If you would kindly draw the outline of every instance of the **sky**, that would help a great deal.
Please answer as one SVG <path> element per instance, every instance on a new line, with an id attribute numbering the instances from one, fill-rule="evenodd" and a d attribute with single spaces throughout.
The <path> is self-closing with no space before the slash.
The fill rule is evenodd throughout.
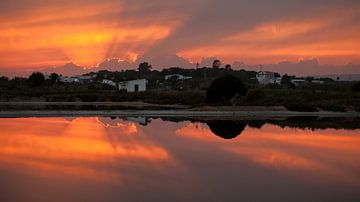
<path id="1" fill-rule="evenodd" d="M 294 63 L 316 59 L 319 64 L 326 64 L 330 69 L 337 65 L 360 64 L 360 1 L 356 0 L 193 0 L 66 0 L 59 1 L 50 0 L 0 0 L 0 70 L 24 71 L 63 65 L 70 62 L 86 68 L 97 67 L 104 59 L 115 58 L 135 66 L 142 61 L 147 61 L 157 68 L 173 66 L 193 67 L 207 58 L 219 58 L 225 63 L 241 62 L 249 65 L 266 64 L 277 64 L 285 61 Z M 360 73 L 360 65 L 355 68 Z M 292 71 L 290 66 L 288 72 Z"/>

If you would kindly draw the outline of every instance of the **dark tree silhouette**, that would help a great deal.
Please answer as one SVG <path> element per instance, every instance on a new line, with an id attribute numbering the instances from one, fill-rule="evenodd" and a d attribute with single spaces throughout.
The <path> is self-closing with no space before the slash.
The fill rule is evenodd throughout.
<path id="1" fill-rule="evenodd" d="M 231 104 L 232 100 L 237 97 L 246 95 L 247 91 L 247 89 L 245 85 L 241 82 L 241 80 L 234 76 L 228 75 L 219 78 L 213 81 L 207 91 L 207 103 L 212 104 Z"/>
<path id="2" fill-rule="evenodd" d="M 143 73 L 146 72 L 150 72 L 152 68 L 152 66 L 147 62 L 142 62 L 144 63 L 140 63 L 139 66 L 138 71 Z"/>
<path id="3" fill-rule="evenodd" d="M 51 73 L 53 74 L 50 74 L 50 79 L 54 82 L 56 82 L 59 77 L 59 75 L 55 73 Z"/>
<path id="4" fill-rule="evenodd" d="M 291 76 L 290 76 L 286 74 L 284 75 L 283 76 L 281 82 L 282 85 L 290 85 L 291 83 Z"/>
<path id="5" fill-rule="evenodd" d="M 214 60 L 213 63 L 213 68 L 220 68 L 221 64 L 221 61 L 217 59 L 218 60 Z"/>
<path id="6" fill-rule="evenodd" d="M 208 121 L 207 124 L 212 132 L 216 135 L 224 139 L 231 139 L 235 138 L 241 134 L 245 128 L 246 127 L 246 123 L 242 121 L 234 121 L 221 120 L 217 121 Z"/>
<path id="7" fill-rule="evenodd" d="M 296 77 L 294 76 L 290 76 L 286 74 L 282 77 L 281 84 L 290 88 L 294 88 L 292 89 L 296 88 L 295 84 L 293 82 L 292 84 L 292 79 Z"/>
<path id="8" fill-rule="evenodd" d="M 231 70 L 232 69 L 230 64 L 227 64 L 225 67 L 226 70 Z"/>
<path id="9" fill-rule="evenodd" d="M 40 72 L 36 72 L 32 73 L 29 77 L 29 80 L 32 85 L 37 86 L 38 86 L 44 83 L 45 79 L 44 75 Z"/>

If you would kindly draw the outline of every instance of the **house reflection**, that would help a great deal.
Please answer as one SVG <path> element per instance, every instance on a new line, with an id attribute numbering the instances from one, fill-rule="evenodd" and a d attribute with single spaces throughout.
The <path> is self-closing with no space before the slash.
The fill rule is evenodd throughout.
<path id="1" fill-rule="evenodd" d="M 210 129 L 212 132 L 214 134 L 222 138 L 227 139 L 233 139 L 240 135 L 244 130 L 246 127 L 246 123 L 242 121 L 219 120 L 218 120 L 216 121 L 208 121 L 207 124 Z"/>
<path id="2" fill-rule="evenodd" d="M 116 125 L 120 122 L 127 121 L 132 123 L 136 123 L 139 124 L 143 126 L 148 126 L 146 125 L 150 124 L 152 119 L 148 117 L 115 117 L 105 118 L 103 117 L 98 119 L 105 124 L 110 125 Z"/>

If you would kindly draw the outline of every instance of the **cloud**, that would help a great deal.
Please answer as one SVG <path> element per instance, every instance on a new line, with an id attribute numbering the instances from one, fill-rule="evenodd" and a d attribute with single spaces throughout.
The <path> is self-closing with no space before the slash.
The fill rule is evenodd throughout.
<path id="1" fill-rule="evenodd" d="M 148 61 L 158 68 L 169 66 L 193 67 L 190 62 L 199 62 L 203 58 L 217 57 L 228 63 L 241 60 L 249 64 L 274 63 L 281 61 L 295 61 L 318 58 L 320 62 L 333 64 L 360 63 L 360 42 L 359 38 L 360 2 L 353 0 L 311 0 L 277 0 L 273 1 L 261 0 L 174 0 L 170 1 L 160 0 L 147 1 L 143 0 L 88 0 L 52 2 L 41 0 L 2 0 L 0 4 L 0 58 L 0 68 L 14 68 L 21 69 L 42 68 L 48 66 L 58 66 L 72 61 L 83 66 L 91 67 L 108 58 L 116 58 L 133 62 Z"/>

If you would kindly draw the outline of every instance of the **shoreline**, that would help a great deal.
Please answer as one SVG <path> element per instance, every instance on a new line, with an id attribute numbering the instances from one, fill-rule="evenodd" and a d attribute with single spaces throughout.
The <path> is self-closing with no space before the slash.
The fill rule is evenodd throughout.
<path id="1" fill-rule="evenodd" d="M 0 118 L 17 118 L 24 117 L 22 118 L 33 117 L 75 117 L 79 116 L 84 117 L 94 117 L 98 116 L 105 117 L 170 117 L 186 117 L 190 118 L 195 117 L 209 117 L 238 118 L 255 119 L 264 118 L 262 119 L 271 118 L 301 117 L 333 117 L 356 118 L 360 117 L 360 112 L 351 111 L 349 112 L 333 112 L 329 111 L 309 112 L 281 111 L 201 111 L 179 110 L 114 110 L 110 111 L 102 110 L 91 111 L 87 110 L 72 111 L 62 110 L 41 111 L 27 110 L 20 110 L 18 111 L 0 111 Z"/>
<path id="2" fill-rule="evenodd" d="M 355 118 L 360 117 L 360 112 L 356 111 L 337 112 L 333 111 L 321 111 L 309 112 L 291 111 L 282 106 L 212 106 L 192 107 L 185 105 L 169 105 L 155 104 L 140 102 L 54 102 L 28 101 L 24 102 L 18 101 L 10 101 L 8 102 L 0 101 L 0 118 L 33 117 L 72 117 L 77 116 L 92 117 L 96 116 L 109 117 L 186 117 L 190 118 L 195 117 L 208 117 L 231 118 L 259 119 L 274 118 L 299 117 L 350 117 Z M 91 108 L 83 108 L 83 106 L 89 107 Z"/>

